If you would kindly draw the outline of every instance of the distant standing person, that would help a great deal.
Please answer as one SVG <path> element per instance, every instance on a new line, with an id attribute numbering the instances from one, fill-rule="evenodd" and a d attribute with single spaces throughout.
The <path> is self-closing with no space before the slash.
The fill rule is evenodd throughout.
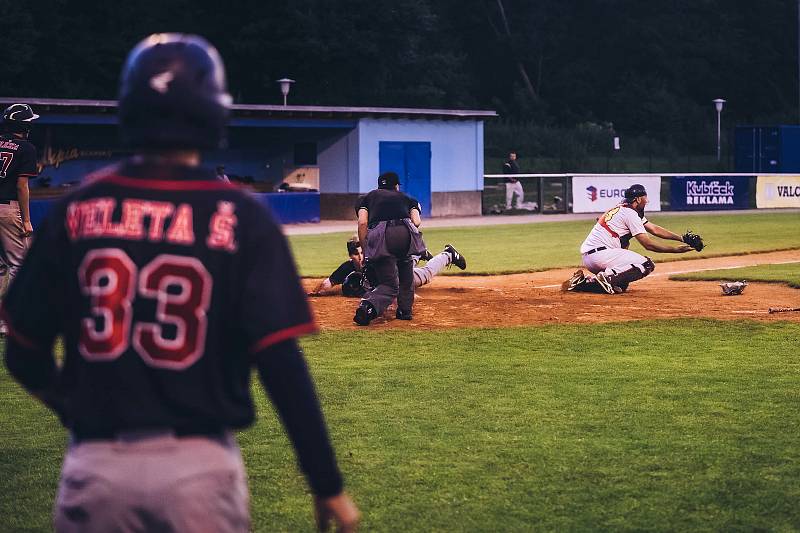
<path id="1" fill-rule="evenodd" d="M 216 167 L 216 175 L 219 180 L 230 183 L 230 181 L 228 177 L 225 173 L 225 165 L 221 165 Z"/>
<path id="2" fill-rule="evenodd" d="M 521 183 L 515 175 L 520 173 L 520 168 L 517 159 L 517 153 L 513 151 L 509 153 L 508 158 L 503 165 L 503 174 L 509 175 L 506 182 L 506 209 L 513 209 L 513 199 L 515 193 L 517 196 L 517 206 L 522 209 L 524 198 L 524 191 Z"/>
<path id="3" fill-rule="evenodd" d="M 378 187 L 362 198 L 357 207 L 359 241 L 364 247 L 364 256 L 374 269 L 378 285 L 365 295 L 355 313 L 354 320 L 358 325 L 365 326 L 378 316 L 382 316 L 387 307 L 397 298 L 396 319 L 411 320 L 414 295 L 413 255 L 423 255 L 427 251 L 418 228 L 421 224 L 420 205 L 417 200 L 399 191 L 399 176 L 393 172 L 386 172 L 378 177 Z"/>
<path id="4" fill-rule="evenodd" d="M 2 306 L 9 330 L 5 361 L 10 373 L 36 397 L 58 414 L 70 433 L 54 513 L 56 532 L 158 531 L 250 532 L 249 499 L 244 464 L 232 430 L 251 425 L 256 414 L 249 381 L 254 366 L 280 417 L 311 488 L 317 518 L 321 528 L 334 518 L 345 532 L 355 530 L 359 512 L 345 491 L 311 377 L 296 338 L 316 329 L 285 238 L 268 210 L 236 187 L 216 179 L 213 171 L 200 166 L 201 151 L 219 148 L 225 134 L 230 102 L 221 57 L 206 40 L 193 35 L 157 34 L 145 38 L 130 53 L 122 71 L 118 110 L 123 141 L 135 152 L 131 158 L 98 172 L 51 208 Z M 64 360 L 59 366 L 52 351 L 57 337 L 63 338 Z M 281 524 L 268 524 L 261 529 L 281 530 Z"/>
<path id="5" fill-rule="evenodd" d="M 37 176 L 37 150 L 28 139 L 32 123 L 40 116 L 35 114 L 29 105 L 22 103 L 16 103 L 6 108 L 3 114 L 0 133 L 0 269 L 3 273 L 0 279 L 0 299 L 5 292 L 5 289 L 17 273 L 22 263 L 28 247 L 28 239 L 33 231 L 30 215 L 28 180 Z M 5 325 L 0 321 L 0 334 L 6 334 Z"/>

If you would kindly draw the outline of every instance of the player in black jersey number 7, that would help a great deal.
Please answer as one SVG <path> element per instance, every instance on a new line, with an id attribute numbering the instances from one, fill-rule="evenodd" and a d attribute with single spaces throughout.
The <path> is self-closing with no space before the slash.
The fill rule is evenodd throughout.
<path id="1" fill-rule="evenodd" d="M 4 110 L 0 127 L 0 271 L 0 298 L 7 285 L 13 279 L 21 265 L 28 247 L 28 239 L 33 231 L 30 215 L 28 180 L 37 176 L 37 153 L 35 147 L 28 139 L 32 122 L 40 117 L 25 103 L 14 103 Z M 0 333 L 6 334 L 5 325 L 0 322 Z"/>
<path id="2" fill-rule="evenodd" d="M 345 492 L 310 375 L 295 338 L 316 329 L 286 241 L 270 213 L 252 198 L 199 166 L 200 150 L 219 147 L 225 133 L 230 98 L 225 89 L 224 68 L 215 49 L 200 37 L 172 34 L 150 35 L 131 51 L 122 73 L 119 107 L 122 136 L 138 155 L 118 166 L 96 173 L 79 189 L 56 204 L 39 229 L 27 259 L 10 288 L 2 310 L 10 329 L 5 362 L 16 379 L 58 414 L 71 433 L 55 507 L 56 531 L 250 531 L 248 493 L 241 454 L 229 430 L 249 426 L 255 417 L 249 384 L 251 365 L 255 365 L 291 439 L 314 496 L 316 513 L 321 526 L 333 518 L 345 532 L 355 530 L 359 512 Z M 60 335 L 64 338 L 65 360 L 59 369 L 53 358 L 53 342 Z M 279 524 L 268 524 L 265 529 L 283 529 Z"/>

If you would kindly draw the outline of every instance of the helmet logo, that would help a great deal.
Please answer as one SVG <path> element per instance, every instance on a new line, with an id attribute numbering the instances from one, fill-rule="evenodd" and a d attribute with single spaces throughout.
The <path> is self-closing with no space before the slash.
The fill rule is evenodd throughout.
<path id="1" fill-rule="evenodd" d="M 166 71 L 162 73 L 152 77 L 150 80 L 150 87 L 161 94 L 165 94 L 169 89 L 169 84 L 174 80 L 174 74 L 170 71 Z"/>
<path id="2" fill-rule="evenodd" d="M 29 122 L 40 117 L 34 113 L 27 104 L 12 104 L 6 111 L 5 119 L 11 121 L 20 121 Z M 17 117 L 15 116 L 21 113 L 23 117 Z"/>

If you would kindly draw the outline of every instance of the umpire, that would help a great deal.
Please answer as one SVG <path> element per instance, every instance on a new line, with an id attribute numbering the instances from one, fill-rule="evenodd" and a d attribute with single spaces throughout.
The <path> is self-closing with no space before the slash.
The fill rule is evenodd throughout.
<path id="1" fill-rule="evenodd" d="M 365 260 L 369 262 L 377 277 L 377 286 L 362 299 L 353 319 L 358 325 L 365 326 L 377 317 L 382 315 L 386 308 L 397 298 L 396 319 L 411 320 L 414 295 L 413 260 L 411 256 L 425 253 L 426 248 L 418 228 L 421 223 L 419 201 L 399 191 L 399 178 L 395 172 L 385 172 L 378 177 L 378 189 L 372 191 L 362 198 L 356 209 L 358 218 L 358 237 L 363 246 Z"/>

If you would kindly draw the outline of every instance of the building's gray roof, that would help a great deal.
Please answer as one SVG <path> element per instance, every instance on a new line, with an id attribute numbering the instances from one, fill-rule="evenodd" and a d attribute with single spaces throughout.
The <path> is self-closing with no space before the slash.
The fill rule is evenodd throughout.
<path id="1" fill-rule="evenodd" d="M 377 118 L 461 119 L 477 119 L 498 117 L 496 111 L 486 110 L 433 109 L 401 108 L 315 106 L 234 104 L 231 109 L 236 117 L 300 119 L 347 119 L 372 117 Z M 0 104 L 9 104 L 19 102 L 27 103 L 35 107 L 37 113 L 41 110 L 67 114 L 80 113 L 102 114 L 107 113 L 115 113 L 117 105 L 116 100 L 101 100 L 0 97 Z"/>

